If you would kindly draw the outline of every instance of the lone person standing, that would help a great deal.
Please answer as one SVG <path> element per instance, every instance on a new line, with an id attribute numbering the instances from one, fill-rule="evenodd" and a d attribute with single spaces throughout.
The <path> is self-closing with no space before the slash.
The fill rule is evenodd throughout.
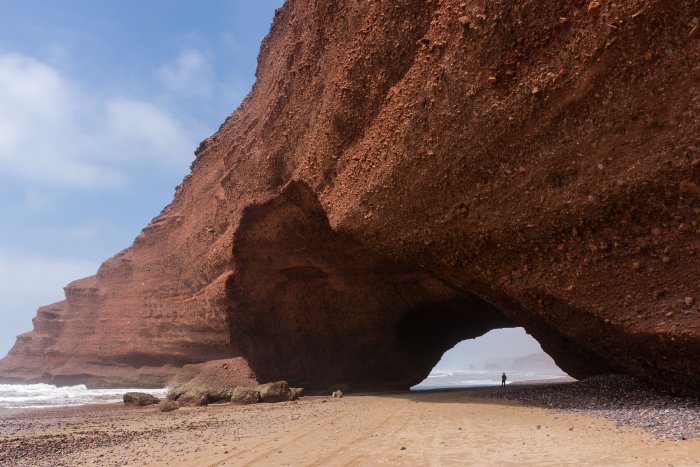
<path id="1" fill-rule="evenodd" d="M 502 375 L 502 387 L 505 387 L 506 383 L 507 377 L 505 373 L 505 371 Z"/>

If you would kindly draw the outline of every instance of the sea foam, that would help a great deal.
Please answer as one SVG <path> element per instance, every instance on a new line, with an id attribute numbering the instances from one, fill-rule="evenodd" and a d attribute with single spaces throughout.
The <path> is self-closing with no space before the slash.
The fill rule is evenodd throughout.
<path id="1" fill-rule="evenodd" d="M 89 389 L 84 385 L 58 387 L 53 385 L 45 384 L 0 384 L 0 409 L 15 409 L 72 406 L 91 404 L 100 404 L 120 402 L 124 393 L 132 391 L 147 392 L 158 397 L 164 397 L 167 390 L 163 389 Z"/>

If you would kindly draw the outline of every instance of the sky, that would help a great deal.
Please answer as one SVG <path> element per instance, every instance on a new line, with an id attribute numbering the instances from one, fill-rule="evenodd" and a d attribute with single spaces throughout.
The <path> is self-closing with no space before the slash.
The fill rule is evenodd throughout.
<path id="1" fill-rule="evenodd" d="M 518 327 L 492 330 L 480 337 L 473 339 L 462 341 L 445 353 L 435 368 L 443 370 L 455 370 L 468 369 L 472 365 L 480 370 L 484 369 L 485 365 L 496 362 L 509 361 L 522 356 L 543 352 L 539 343 L 522 328 Z"/>
<path id="2" fill-rule="evenodd" d="M 178 0 L 0 0 L 0 319 L 0 357 L 14 344 L 16 335 L 30 330 L 37 307 L 63 299 L 63 287 L 73 280 L 94 274 L 102 261 L 130 245 L 140 230 L 170 202 L 176 187 L 188 171 L 197 143 L 214 132 L 252 87 L 259 44 L 268 31 L 275 10 L 284 0 L 209 0 L 205 2 Z M 538 344 L 521 329 L 500 331 L 480 339 L 460 344 L 443 357 L 442 368 L 460 368 L 463 361 L 501 356 L 524 355 L 540 350 Z"/>
<path id="3" fill-rule="evenodd" d="M 94 274 L 101 262 L 132 243 L 134 237 L 169 201 L 188 169 L 198 143 L 216 130 L 252 87 L 259 44 L 268 31 L 275 10 L 283 0 L 209 0 L 205 3 L 180 0 L 0 0 L 0 318 L 0 357 L 8 351 L 18 334 L 29 330 L 37 307 L 63 299 L 62 287 L 74 279 Z"/>

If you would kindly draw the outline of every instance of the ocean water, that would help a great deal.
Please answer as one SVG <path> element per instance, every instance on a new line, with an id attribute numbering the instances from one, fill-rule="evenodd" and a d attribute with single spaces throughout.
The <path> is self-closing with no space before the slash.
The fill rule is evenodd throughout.
<path id="1" fill-rule="evenodd" d="M 166 394 L 166 389 L 127 389 L 123 388 L 113 389 L 89 389 L 84 385 L 58 387 L 47 384 L 32 384 L 28 385 L 14 384 L 0 384 L 0 409 L 18 409 L 75 406 L 89 404 L 100 404 L 121 402 L 124 393 L 132 391 L 145 392 L 163 398 Z M 501 384 L 501 372 L 484 370 L 444 370 L 434 369 L 426 379 L 410 389 L 420 390 L 485 386 L 497 386 Z M 554 379 L 567 375 L 557 372 L 513 371 L 507 373 L 508 380 L 507 384 L 517 381 Z"/>
<path id="2" fill-rule="evenodd" d="M 502 371 L 483 370 L 444 370 L 434 369 L 426 379 L 410 389 L 415 390 L 442 389 L 451 388 L 497 386 L 501 385 L 501 379 Z M 557 379 L 568 375 L 562 372 L 513 371 L 506 371 L 507 379 L 507 384 L 519 381 Z"/>
<path id="3" fill-rule="evenodd" d="M 0 384 L 0 409 L 14 409 L 60 407 L 90 404 L 100 404 L 121 402 L 124 393 L 132 391 L 146 392 L 158 397 L 164 397 L 167 389 L 89 389 L 84 385 L 58 387 L 47 384 L 31 384 L 27 385 L 17 384 Z"/>

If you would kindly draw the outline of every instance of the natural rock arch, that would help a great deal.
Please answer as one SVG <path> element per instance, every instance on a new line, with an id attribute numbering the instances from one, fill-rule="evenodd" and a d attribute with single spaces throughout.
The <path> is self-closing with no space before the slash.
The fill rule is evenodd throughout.
<path id="1" fill-rule="evenodd" d="M 698 14 L 696 1 L 605 2 L 598 17 L 587 17 L 585 1 L 560 2 L 495 0 L 289 1 L 278 11 L 260 51 L 256 83 L 242 104 L 197 150 L 192 169 L 169 204 L 126 249 L 104 262 L 96 275 L 67 285 L 65 301 L 39 309 L 33 331 L 22 336 L 0 365 L 0 376 L 24 380 L 87 381 L 96 384 L 161 384 L 184 364 L 244 355 L 263 379 L 282 377 L 312 386 L 339 380 L 359 386 L 408 386 L 429 371 L 429 360 L 459 335 L 467 337 L 507 322 L 520 324 L 532 334 L 563 370 L 575 377 L 620 370 L 659 385 L 697 393 L 700 389 L 700 270 L 700 148 L 699 49 L 688 22 Z M 435 336 L 420 336 L 420 327 L 427 327 Z"/>
<path id="2" fill-rule="evenodd" d="M 235 272 L 227 282 L 231 339 L 261 380 L 288 379 L 292 384 L 321 389 L 336 384 L 346 384 L 355 388 L 408 388 L 424 379 L 446 350 L 463 340 L 478 337 L 493 329 L 519 326 L 516 322 L 482 299 L 419 269 L 389 261 L 359 244 L 350 237 L 334 231 L 313 191 L 302 182 L 290 182 L 270 201 L 246 208 L 234 242 Z M 611 371 L 610 367 L 540 326 L 537 334 L 558 363 L 571 374 L 580 377 Z"/>

